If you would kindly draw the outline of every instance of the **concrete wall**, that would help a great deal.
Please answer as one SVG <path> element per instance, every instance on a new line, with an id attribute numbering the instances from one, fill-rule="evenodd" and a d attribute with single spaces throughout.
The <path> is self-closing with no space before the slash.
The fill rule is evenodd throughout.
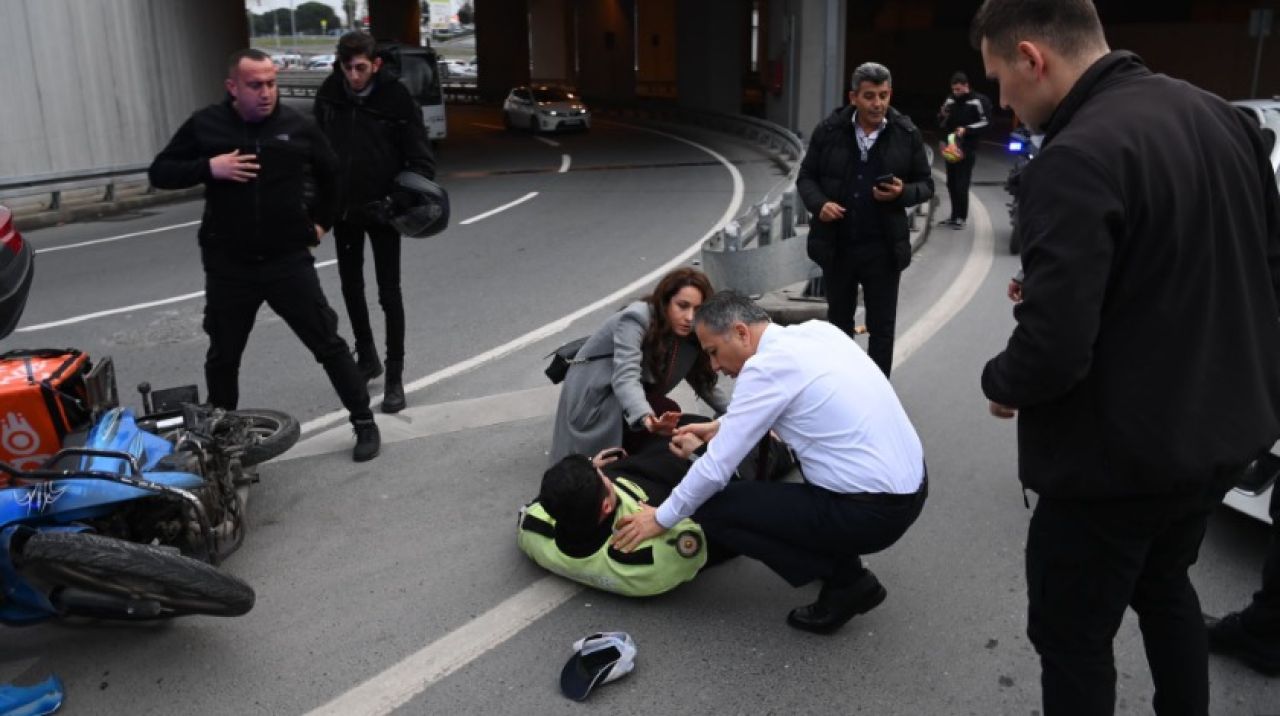
<path id="1" fill-rule="evenodd" d="M 578 90 L 589 100 L 593 99 L 624 103 L 634 100 L 635 94 L 635 3 L 643 0 L 577 0 L 577 16 Z"/>
<path id="2" fill-rule="evenodd" d="M 642 0 L 637 7 L 637 52 L 638 68 L 636 72 L 637 94 L 649 98 L 675 99 L 678 73 L 677 32 L 677 0 Z"/>
<path id="3" fill-rule="evenodd" d="M 749 30 L 750 4 L 738 0 L 684 0 L 677 6 L 677 58 L 679 70 L 677 81 L 679 104 L 685 107 L 737 114 L 742 110 L 744 68 L 746 61 L 745 41 Z"/>
<path id="4" fill-rule="evenodd" d="M 7 178 L 121 166 L 150 161 L 175 130 L 196 108 L 221 99 L 226 56 L 248 42 L 245 9 L 241 1 L 109 0 L 5 0 L 0 3 L 0 28 L 4 29 L 6 70 L 0 74 L 3 117 L 0 121 L 0 177 Z"/>
<path id="5" fill-rule="evenodd" d="M 478 0 L 474 4 L 476 14 L 475 25 L 476 29 L 475 40 L 480 69 L 477 87 L 483 100 L 500 103 L 512 87 L 530 83 L 529 11 L 526 0 Z"/>
<path id="6" fill-rule="evenodd" d="M 534 81 L 567 84 L 575 84 L 573 48 L 573 19 L 568 0 L 528 0 L 528 10 L 530 29 L 531 76 Z"/>

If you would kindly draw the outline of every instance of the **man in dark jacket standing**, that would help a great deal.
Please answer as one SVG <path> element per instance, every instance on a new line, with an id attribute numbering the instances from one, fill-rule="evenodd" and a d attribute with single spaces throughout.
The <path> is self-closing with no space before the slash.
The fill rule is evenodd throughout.
<path id="1" fill-rule="evenodd" d="M 852 73 L 849 106 L 836 111 L 815 128 L 797 179 L 797 188 L 808 211 L 814 216 L 808 235 L 808 255 L 822 268 L 828 304 L 828 321 L 852 335 L 859 286 L 863 291 L 869 341 L 868 354 L 887 377 L 891 371 L 900 273 L 912 261 L 906 208 L 931 199 L 935 188 L 920 132 L 908 118 L 890 107 L 892 84 L 888 68 L 869 61 Z"/>
<path id="2" fill-rule="evenodd" d="M 200 110 L 187 120 L 152 164 L 149 174 L 152 185 L 169 190 L 205 184 L 206 204 L 199 239 L 206 278 L 205 330 L 210 340 L 205 367 L 210 403 L 225 409 L 237 408 L 239 364 L 260 305 L 265 301 L 294 331 L 324 368 L 355 425 L 357 443 L 352 456 L 357 462 L 374 458 L 380 449 L 380 434 L 369 407 L 368 391 L 348 348 L 337 332 L 337 316 L 327 304 L 310 251 L 332 224 L 338 197 L 335 159 L 322 134 L 302 115 L 278 104 L 275 68 L 268 54 L 252 49 L 235 52 L 230 59 L 226 101 Z M 309 193 L 308 177 L 314 180 L 314 196 Z"/>
<path id="3" fill-rule="evenodd" d="M 939 125 L 945 137 L 954 133 L 963 155 L 959 161 L 946 163 L 947 187 L 951 205 L 951 216 L 939 223 L 955 229 L 962 229 L 967 221 L 969 188 L 981 137 L 989 125 L 990 101 L 985 95 L 971 91 L 968 77 L 963 71 L 956 71 L 950 79 L 951 94 L 944 102 L 939 113 Z"/>
<path id="4" fill-rule="evenodd" d="M 1178 80 L 1151 73 L 1133 53 L 1110 51 L 1090 0 L 986 0 L 974 20 L 973 35 L 990 77 L 1000 83 L 1001 101 L 1045 136 L 1040 153 L 1024 172 L 1018 189 L 1023 301 L 1013 310 L 1017 323 L 1005 349 L 985 366 L 981 383 L 995 417 L 1018 417 L 1019 477 L 1039 497 L 1029 527 L 1026 550 L 1029 635 L 1041 658 L 1045 716 L 1113 713 L 1116 675 L 1111 645 L 1127 606 L 1137 612 L 1155 687 L 1154 710 L 1158 713 L 1208 714 L 1207 637 L 1188 569 L 1195 561 L 1210 513 L 1250 460 L 1280 437 L 1280 203 L 1257 125 L 1217 97 Z"/>
<path id="5" fill-rule="evenodd" d="M 354 333 L 358 364 L 365 378 L 374 378 L 383 372 L 375 345 L 364 291 L 364 236 L 368 233 L 373 254 L 379 301 L 386 319 L 386 376 L 382 411 L 396 414 L 406 405 L 403 383 L 405 316 L 400 280 L 400 234 L 368 209 L 370 203 L 386 198 L 398 173 L 408 169 L 434 180 L 435 170 L 420 110 L 407 90 L 376 55 L 374 37 L 359 31 L 343 34 L 338 43 L 334 70 L 319 89 L 314 106 L 315 118 L 338 154 L 343 197 L 334 231 L 343 296 Z"/>

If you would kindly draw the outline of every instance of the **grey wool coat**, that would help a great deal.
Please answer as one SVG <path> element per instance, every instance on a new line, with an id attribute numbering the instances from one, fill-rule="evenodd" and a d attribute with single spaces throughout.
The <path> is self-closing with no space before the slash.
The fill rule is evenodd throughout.
<path id="1" fill-rule="evenodd" d="M 631 304 L 608 319 L 585 343 L 576 357 L 582 359 L 602 355 L 607 356 L 587 363 L 572 365 L 562 386 L 555 421 L 550 457 L 553 464 L 569 454 L 579 453 L 591 456 L 603 449 L 622 445 L 624 425 L 638 427 L 644 415 L 653 412 L 645 395 L 644 384 L 657 382 L 643 365 L 642 342 L 650 323 L 650 307 L 645 301 Z M 700 349 L 695 336 L 691 335 L 680 342 L 669 381 L 657 387 L 665 395 L 687 376 Z M 718 415 L 724 412 L 729 402 L 729 393 L 718 383 L 709 395 L 698 394 Z"/>

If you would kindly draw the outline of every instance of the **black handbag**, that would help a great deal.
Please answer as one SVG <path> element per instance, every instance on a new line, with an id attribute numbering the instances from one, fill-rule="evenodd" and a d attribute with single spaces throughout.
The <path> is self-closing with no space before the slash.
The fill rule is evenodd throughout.
<path id="1" fill-rule="evenodd" d="M 544 372 L 552 384 L 560 384 L 566 378 L 568 370 L 572 365 L 590 362 L 611 356 L 611 352 L 596 356 L 579 359 L 574 358 L 590 336 L 584 336 L 564 344 L 548 355 L 552 360 Z"/>

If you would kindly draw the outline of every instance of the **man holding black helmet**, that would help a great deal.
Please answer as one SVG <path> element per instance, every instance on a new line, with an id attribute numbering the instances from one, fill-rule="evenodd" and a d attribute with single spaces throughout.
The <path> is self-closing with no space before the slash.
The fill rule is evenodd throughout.
<path id="1" fill-rule="evenodd" d="M 354 335 L 358 366 L 366 379 L 373 379 L 384 372 L 374 341 L 364 290 L 364 236 L 368 234 L 373 253 L 379 300 L 386 319 L 386 375 L 382 411 L 396 414 L 407 405 L 403 385 L 405 314 L 400 284 L 400 231 L 387 223 L 384 212 L 376 206 L 397 186 L 396 177 L 405 169 L 434 180 L 435 168 L 420 111 L 407 89 L 377 55 L 374 37 L 361 31 L 343 34 L 337 46 L 335 69 L 317 93 L 314 109 L 316 120 L 338 154 L 343 198 L 334 229 L 342 291 Z"/>

